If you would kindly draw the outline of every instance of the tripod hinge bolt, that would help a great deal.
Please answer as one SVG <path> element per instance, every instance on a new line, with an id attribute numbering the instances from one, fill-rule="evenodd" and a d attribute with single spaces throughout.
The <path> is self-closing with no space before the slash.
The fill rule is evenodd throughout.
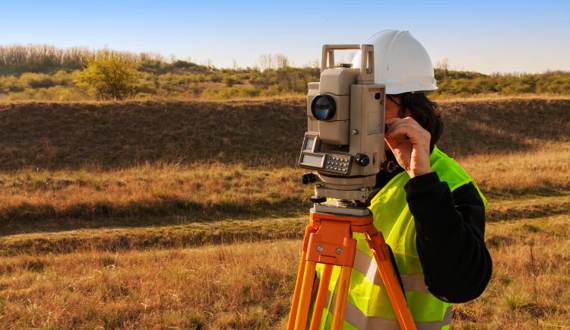
<path id="1" fill-rule="evenodd" d="M 343 249 L 339 247 L 340 248 L 336 248 L 336 253 L 337 255 L 341 255 L 343 251 Z"/>
<path id="2" fill-rule="evenodd" d="M 316 247 L 317 252 L 321 253 L 322 252 L 324 251 L 324 247 L 320 244 L 319 243 Z"/>

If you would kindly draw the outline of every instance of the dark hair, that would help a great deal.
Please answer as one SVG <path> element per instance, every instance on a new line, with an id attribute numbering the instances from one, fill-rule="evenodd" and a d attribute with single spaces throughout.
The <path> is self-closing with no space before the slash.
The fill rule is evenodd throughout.
<path id="1" fill-rule="evenodd" d="M 402 118 L 407 112 L 425 129 L 430 132 L 431 136 L 430 147 L 430 151 L 433 150 L 434 146 L 438 141 L 442 134 L 443 130 L 443 124 L 438 107 L 436 103 L 428 99 L 424 92 L 409 92 L 408 93 L 398 94 L 399 98 L 399 114 Z"/>

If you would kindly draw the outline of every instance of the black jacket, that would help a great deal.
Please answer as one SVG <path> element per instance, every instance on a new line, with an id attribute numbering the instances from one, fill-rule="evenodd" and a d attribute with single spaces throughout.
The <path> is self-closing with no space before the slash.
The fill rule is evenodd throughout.
<path id="1" fill-rule="evenodd" d="M 441 181 L 435 172 L 417 177 L 411 178 L 404 188 L 406 192 L 409 208 L 415 219 L 417 249 L 424 273 L 425 281 L 431 293 L 442 300 L 454 303 L 461 303 L 477 298 L 485 289 L 490 279 L 492 271 L 492 259 L 484 243 L 485 213 L 484 205 L 475 186 L 471 183 L 462 186 L 451 192 L 447 184 Z M 391 154 L 392 160 L 390 173 L 386 170 L 379 173 L 377 177 L 377 190 L 381 189 L 390 179 L 403 170 L 396 165 Z"/>

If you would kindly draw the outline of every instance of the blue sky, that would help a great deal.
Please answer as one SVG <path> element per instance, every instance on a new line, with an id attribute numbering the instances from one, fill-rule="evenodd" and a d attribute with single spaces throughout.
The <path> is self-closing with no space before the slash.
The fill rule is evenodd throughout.
<path id="1" fill-rule="evenodd" d="M 198 63 L 204 63 L 209 59 L 216 66 L 231 67 L 235 61 L 239 66 L 253 66 L 261 54 L 278 53 L 286 55 L 295 66 L 305 65 L 319 58 L 321 43 L 362 43 L 374 32 L 388 28 L 408 30 L 423 43 L 435 63 L 446 57 L 452 68 L 488 72 L 540 72 L 550 69 L 570 70 L 570 1 L 528 0 L 512 1 L 309 1 L 191 1 L 147 0 L 131 1 L 34 1 L 30 0 L 0 1 L 0 44 L 49 44 L 61 47 L 79 46 L 160 53 L 166 57 L 189 58 Z"/>

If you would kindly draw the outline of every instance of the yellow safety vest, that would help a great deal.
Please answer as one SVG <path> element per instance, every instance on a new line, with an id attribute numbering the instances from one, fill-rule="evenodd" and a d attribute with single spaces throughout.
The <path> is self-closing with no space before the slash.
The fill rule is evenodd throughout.
<path id="1" fill-rule="evenodd" d="M 429 292 L 424 280 L 423 272 L 416 247 L 416 233 L 414 219 L 408 207 L 404 187 L 410 178 L 405 170 L 392 178 L 373 198 L 369 207 L 373 214 L 375 227 L 383 234 L 386 241 L 393 250 L 398 270 L 401 276 L 408 306 L 419 330 L 448 329 L 451 321 L 451 304 L 437 298 Z M 353 235 L 357 241 L 357 250 L 349 288 L 344 329 L 400 329 L 387 295 L 377 271 L 376 263 L 362 234 L 357 233 Z M 432 169 L 442 181 L 447 183 L 451 191 L 473 181 L 461 166 L 454 160 L 435 147 L 430 157 Z M 329 287 L 329 293 L 321 324 L 321 329 L 331 329 L 332 315 L 330 311 L 334 309 L 335 290 L 339 274 L 339 267 L 334 267 Z M 475 185 L 486 208 L 487 202 L 479 188 Z M 322 265 L 319 265 L 317 271 L 319 278 L 322 271 Z"/>

